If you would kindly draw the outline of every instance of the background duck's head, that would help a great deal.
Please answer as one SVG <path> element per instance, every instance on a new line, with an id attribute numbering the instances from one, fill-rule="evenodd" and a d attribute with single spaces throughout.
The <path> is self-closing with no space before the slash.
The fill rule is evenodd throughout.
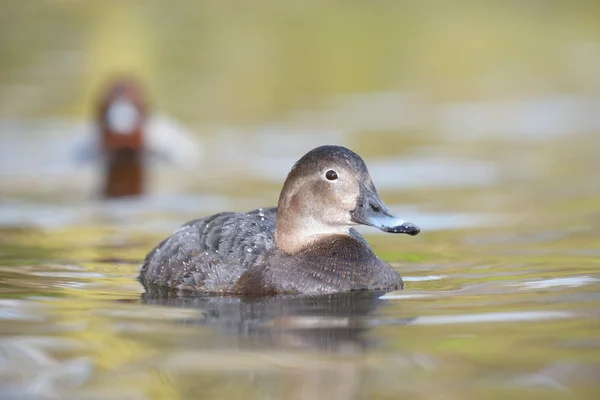
<path id="1" fill-rule="evenodd" d="M 144 147 L 144 126 L 147 117 L 148 103 L 144 92 L 138 82 L 131 78 L 121 78 L 111 82 L 102 95 L 99 102 L 98 123 L 102 140 L 102 147 L 104 151 L 109 152 L 123 149 L 140 150 Z"/>

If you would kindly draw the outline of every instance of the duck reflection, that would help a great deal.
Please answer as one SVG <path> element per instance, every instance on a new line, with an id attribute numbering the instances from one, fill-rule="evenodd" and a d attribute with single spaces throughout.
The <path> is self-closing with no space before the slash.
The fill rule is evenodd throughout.
<path id="1" fill-rule="evenodd" d="M 320 349 L 335 353 L 340 352 L 360 352 L 374 343 L 366 334 L 373 326 L 388 323 L 377 318 L 377 310 L 388 302 L 380 297 L 386 292 L 358 291 L 315 296 L 288 295 L 265 297 L 213 297 L 194 294 L 177 293 L 155 288 L 150 288 L 142 296 L 142 302 L 147 304 L 183 308 L 193 308 L 201 310 L 203 318 L 185 322 L 213 327 L 232 336 L 237 336 L 252 347 L 274 347 Z M 410 320 L 394 320 L 394 324 L 410 322 Z"/>

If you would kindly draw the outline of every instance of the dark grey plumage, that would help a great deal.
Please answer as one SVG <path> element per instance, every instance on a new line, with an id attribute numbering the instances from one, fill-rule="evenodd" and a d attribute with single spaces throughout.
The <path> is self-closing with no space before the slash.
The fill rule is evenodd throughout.
<path id="1" fill-rule="evenodd" d="M 404 285 L 399 274 L 374 254 L 363 237 L 353 229 L 352 236 L 344 235 L 337 235 L 329 237 L 316 243 L 308 250 L 294 255 L 289 255 L 276 251 L 269 257 L 268 262 L 261 264 L 255 264 L 244 273 L 234 288 L 235 293 L 252 293 L 266 295 L 284 293 L 316 293 L 320 294 L 364 290 L 389 290 L 402 289 Z"/>
<path id="2" fill-rule="evenodd" d="M 177 288 L 175 289 L 209 292 L 230 292 L 242 274 L 252 265 L 261 264 L 270 252 L 275 248 L 274 239 L 276 209 L 259 209 L 248 213 L 221 213 L 186 223 L 171 236 L 155 247 L 145 258 L 140 274 L 140 279 L 144 285 Z"/>

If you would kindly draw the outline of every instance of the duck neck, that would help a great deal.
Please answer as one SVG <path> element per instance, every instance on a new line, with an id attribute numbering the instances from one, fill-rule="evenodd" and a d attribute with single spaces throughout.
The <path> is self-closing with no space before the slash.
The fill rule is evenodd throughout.
<path id="1" fill-rule="evenodd" d="M 349 226 L 333 226 L 324 224 L 312 215 L 308 215 L 288 213 L 285 212 L 281 213 L 278 209 L 275 238 L 278 249 L 284 253 L 292 255 L 308 249 L 324 238 L 334 235 L 349 235 Z"/>

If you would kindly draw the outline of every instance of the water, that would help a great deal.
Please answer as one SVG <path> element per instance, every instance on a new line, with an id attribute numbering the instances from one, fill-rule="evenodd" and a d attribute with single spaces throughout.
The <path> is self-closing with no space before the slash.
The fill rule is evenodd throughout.
<path id="1" fill-rule="evenodd" d="M 600 394 L 600 208 L 600 26 L 595 2 L 572 2 L 564 7 L 542 2 L 453 5 L 355 2 L 256 4 L 249 9 L 220 2 L 129 2 L 101 3 L 46 2 L 35 7 L 5 1 L 0 26 L 0 262 L 0 399 L 278 399 L 503 398 L 597 399 Z M 318 297 L 235 298 L 145 293 L 135 278 L 142 258 L 159 241 L 187 220 L 222 210 L 243 211 L 274 204 L 291 165 L 309 149 L 325 143 L 349 146 L 364 157 L 383 200 L 400 216 L 423 228 L 417 237 L 387 235 L 373 229 L 361 229 L 377 254 L 402 273 L 407 289 L 388 293 L 357 293 Z M 102 165 L 89 153 L 94 127 L 90 117 L 97 83 L 116 70 L 133 71 L 147 83 L 168 134 L 157 136 L 158 159 L 150 160 L 149 195 L 140 199 L 101 201 L 97 195 Z"/>
<path id="2" fill-rule="evenodd" d="M 395 263 L 407 282 L 407 290 L 385 294 L 359 293 L 309 298 L 287 296 L 262 299 L 220 297 L 168 296 L 158 293 L 144 294 L 134 279 L 138 267 L 127 255 L 135 251 L 97 242 L 95 249 L 79 237 L 73 241 L 83 243 L 71 257 L 90 260 L 79 265 L 46 261 L 60 259 L 74 252 L 48 249 L 51 255 L 39 255 L 45 259 L 9 268 L 11 256 L 3 254 L 1 311 L 3 398 L 142 398 L 166 396 L 194 397 L 198 392 L 208 397 L 295 397 L 338 398 L 412 395 L 433 398 L 440 396 L 497 397 L 526 394 L 556 398 L 578 396 L 592 398 L 598 388 L 600 279 L 597 257 L 555 255 L 540 263 L 539 257 L 503 256 L 501 263 L 497 254 L 477 248 L 468 250 L 460 260 L 449 262 L 441 255 L 435 261 Z M 24 248 L 11 259 L 35 256 Z M 122 259 L 100 260 L 105 254 Z"/>
<path id="3" fill-rule="evenodd" d="M 151 195 L 140 200 L 90 201 L 73 199 L 50 202 L 5 200 L 0 216 L 4 227 L 0 236 L 0 390 L 1 398 L 79 398 L 83 399 L 182 398 L 384 398 L 407 396 L 426 398 L 503 398 L 507 396 L 561 398 L 596 398 L 600 373 L 600 237 L 598 229 L 598 178 L 595 155 L 582 150 L 598 139 L 581 135 L 575 144 L 547 139 L 529 160 L 543 157 L 550 161 L 534 180 L 512 175 L 508 159 L 488 160 L 505 178 L 500 182 L 491 181 L 483 185 L 438 185 L 434 179 L 423 189 L 398 182 L 397 186 L 383 186 L 382 195 L 400 215 L 422 226 L 422 234 L 414 238 L 385 235 L 363 229 L 378 255 L 389 261 L 405 277 L 406 290 L 388 293 L 360 293 L 308 298 L 289 296 L 266 298 L 209 297 L 145 293 L 135 279 L 141 258 L 154 244 L 186 219 L 224 208 L 241 210 L 274 203 L 277 192 L 270 187 L 273 177 L 249 174 L 228 179 L 267 190 L 235 196 L 225 189 L 198 195 Z M 547 185 L 547 177 L 563 170 L 562 156 L 576 148 L 580 158 L 561 178 L 561 185 Z M 393 182 L 394 168 L 373 168 L 373 179 Z M 372 156 L 368 164 L 385 165 L 389 156 Z M 518 152 L 522 141 L 508 141 L 505 146 Z M 251 159 L 261 170 L 270 164 L 260 158 Z"/>

